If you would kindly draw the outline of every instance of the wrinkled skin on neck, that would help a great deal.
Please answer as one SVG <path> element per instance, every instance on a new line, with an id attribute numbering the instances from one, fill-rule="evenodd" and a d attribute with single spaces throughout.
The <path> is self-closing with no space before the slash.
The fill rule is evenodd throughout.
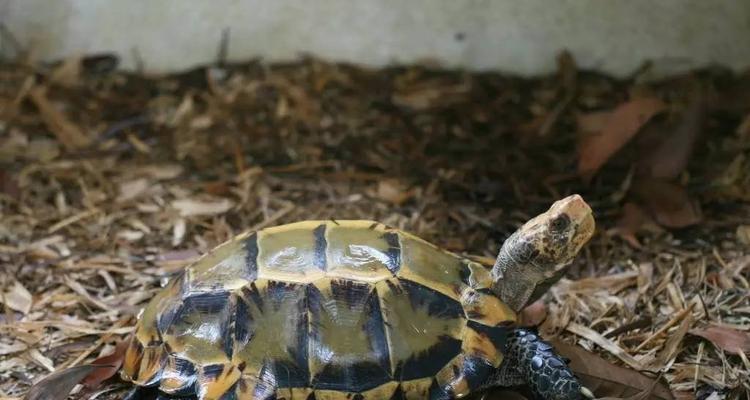
<path id="1" fill-rule="evenodd" d="M 572 195 L 556 202 L 545 212 L 527 222 L 505 241 L 500 251 L 492 271 L 495 293 L 514 310 L 519 311 L 527 305 L 541 297 L 549 288 L 563 276 L 570 264 L 594 233 L 595 225 L 592 210 L 579 195 Z"/>

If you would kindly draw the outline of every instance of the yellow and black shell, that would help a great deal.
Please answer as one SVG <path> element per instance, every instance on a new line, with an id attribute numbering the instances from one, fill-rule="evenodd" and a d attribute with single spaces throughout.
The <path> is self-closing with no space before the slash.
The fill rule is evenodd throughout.
<path id="1" fill-rule="evenodd" d="M 188 268 L 153 299 L 141 314 L 124 362 L 122 377 L 141 386 L 157 386 L 161 392 L 172 395 L 196 395 L 200 399 L 410 399 L 460 397 L 479 388 L 502 361 L 506 334 L 517 315 L 491 292 L 490 269 L 442 249 L 410 234 L 372 221 L 302 221 L 243 234 L 217 247 Z"/>

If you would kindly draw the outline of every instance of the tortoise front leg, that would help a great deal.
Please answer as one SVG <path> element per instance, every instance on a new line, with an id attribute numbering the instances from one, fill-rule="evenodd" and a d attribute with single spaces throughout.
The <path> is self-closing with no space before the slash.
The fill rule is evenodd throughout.
<path id="1" fill-rule="evenodd" d="M 537 398 L 545 400 L 570 400 L 593 399 L 594 397 L 590 390 L 582 386 L 562 358 L 555 353 L 551 345 L 543 340 L 535 333 L 526 329 L 516 329 L 510 332 L 507 341 L 507 347 L 504 360 L 493 382 L 495 386 L 507 386 L 528 385 Z"/>

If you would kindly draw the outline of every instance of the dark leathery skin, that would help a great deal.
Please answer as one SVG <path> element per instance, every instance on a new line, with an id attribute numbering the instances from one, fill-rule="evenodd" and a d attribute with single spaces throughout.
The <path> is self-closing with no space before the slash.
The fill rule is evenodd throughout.
<path id="1" fill-rule="evenodd" d="M 525 329 L 516 329 L 509 333 L 506 350 L 506 357 L 501 369 L 501 380 L 503 375 L 521 380 L 528 385 L 537 397 L 546 400 L 576 400 L 585 398 L 581 392 L 581 385 L 563 359 L 555 353 L 551 345 L 543 340 L 533 331 Z M 508 382 L 504 384 L 513 385 L 517 382 Z"/>

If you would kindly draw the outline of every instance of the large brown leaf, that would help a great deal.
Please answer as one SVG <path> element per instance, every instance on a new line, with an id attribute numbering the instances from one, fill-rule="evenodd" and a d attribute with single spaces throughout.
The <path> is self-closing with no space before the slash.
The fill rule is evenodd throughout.
<path id="1" fill-rule="evenodd" d="M 657 400 L 675 400 L 667 386 L 636 371 L 615 365 L 594 354 L 583 349 L 560 341 L 553 341 L 553 345 L 562 356 L 570 359 L 570 367 L 581 380 L 583 384 L 593 391 L 597 398 L 604 397 L 625 398 L 645 393 L 651 393 L 647 398 Z"/>
<path id="2" fill-rule="evenodd" d="M 750 332 L 742 331 L 727 327 L 711 325 L 707 327 L 690 330 L 689 333 L 696 336 L 699 336 L 708 340 L 721 349 L 733 354 L 738 354 L 741 352 L 745 354 L 750 354 Z"/>
<path id="3" fill-rule="evenodd" d="M 648 221 L 649 217 L 639 205 L 633 202 L 626 202 L 622 208 L 622 213 L 615 226 L 610 232 L 620 237 L 634 247 L 639 249 L 643 247 L 636 236 L 644 224 Z"/>
<path id="4" fill-rule="evenodd" d="M 587 135 L 582 138 L 579 148 L 578 173 L 583 178 L 590 179 L 608 159 L 632 139 L 642 126 L 654 116 L 665 110 L 666 106 L 660 99 L 645 97 L 631 100 L 622 104 L 607 116 L 602 129 L 598 134 Z"/>
<path id="5" fill-rule="evenodd" d="M 101 383 L 115 375 L 120 368 L 123 362 L 126 350 L 128 345 L 128 341 L 124 340 L 117 345 L 113 353 L 99 358 L 93 361 L 91 364 L 101 367 L 93 370 L 80 382 L 86 386 L 86 387 L 92 389 L 98 387 Z"/>
<path id="6" fill-rule="evenodd" d="M 650 177 L 672 180 L 678 177 L 686 167 L 702 129 L 705 111 L 704 103 L 701 97 L 696 96 L 681 114 L 678 121 L 666 132 L 660 132 L 663 137 L 659 145 L 651 149 L 644 149 L 643 157 L 639 161 L 639 168 L 641 172 Z"/>
<path id="7" fill-rule="evenodd" d="M 31 387 L 24 400 L 61 400 L 66 399 L 75 386 L 93 371 L 99 368 L 103 368 L 103 366 L 91 365 L 80 365 L 52 373 Z"/>
<path id="8" fill-rule="evenodd" d="M 696 224 L 702 220 L 702 213 L 699 204 L 691 199 L 686 189 L 678 184 L 658 179 L 649 178 L 643 177 L 638 179 L 633 185 L 632 189 L 633 193 L 645 206 L 659 225 L 670 228 L 680 228 Z"/>

